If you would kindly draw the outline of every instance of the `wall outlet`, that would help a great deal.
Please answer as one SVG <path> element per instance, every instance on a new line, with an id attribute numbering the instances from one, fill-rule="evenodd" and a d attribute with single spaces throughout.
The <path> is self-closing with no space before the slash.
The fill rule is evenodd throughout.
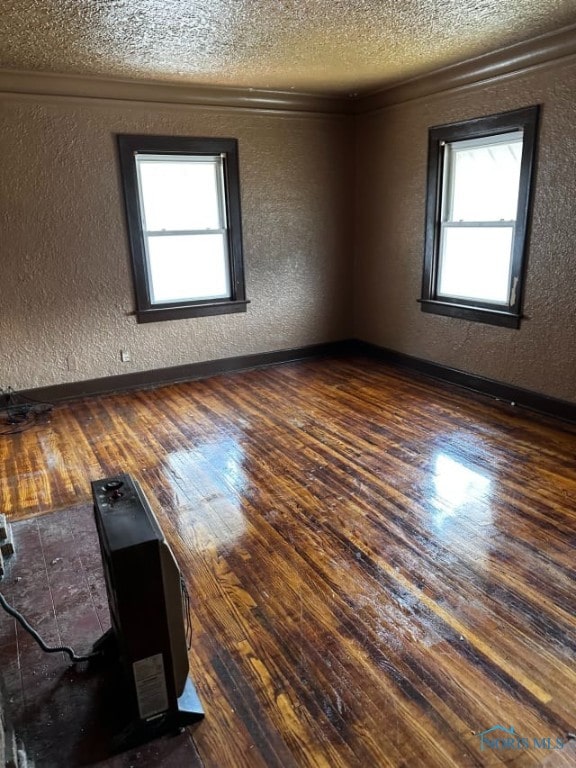
<path id="1" fill-rule="evenodd" d="M 120 350 L 120 358 L 123 363 L 131 362 L 131 354 L 129 350 L 125 350 L 124 349 Z"/>
<path id="2" fill-rule="evenodd" d="M 75 355 L 71 355 L 66 358 L 66 365 L 68 371 L 77 372 L 79 368 L 78 364 L 78 360 Z"/>

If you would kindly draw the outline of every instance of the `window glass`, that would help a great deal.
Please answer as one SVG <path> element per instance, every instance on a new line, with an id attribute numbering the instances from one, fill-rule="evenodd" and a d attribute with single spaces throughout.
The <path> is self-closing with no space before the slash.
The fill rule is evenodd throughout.
<path id="1" fill-rule="evenodd" d="M 438 295 L 463 299 L 483 300 L 488 302 L 507 303 L 509 295 L 512 239 L 513 229 L 509 227 L 490 228 L 486 227 L 475 227 L 455 228 L 451 227 L 444 230 L 441 251 L 439 272 Z"/>
<path id="2" fill-rule="evenodd" d="M 175 236 L 149 236 L 148 241 L 148 249 L 150 273 L 152 289 L 152 303 L 158 303 L 216 298 L 224 298 L 230 295 L 230 285 L 228 272 L 225 239 L 224 234 L 211 234 Z"/>
<path id="3" fill-rule="evenodd" d="M 168 160 L 157 156 L 137 155 L 136 159 L 143 206 L 145 227 L 147 231 L 174 230 L 194 230 L 217 229 L 223 225 L 220 216 L 220 192 L 217 175 L 221 173 L 221 158 L 183 158 Z"/>
<path id="4" fill-rule="evenodd" d="M 474 142 L 455 142 L 447 144 L 446 160 L 449 194 L 445 196 L 444 207 L 444 219 L 448 221 L 483 221 L 514 220 L 517 214 L 522 148 L 522 134 L 517 132 L 511 140 L 506 135 L 499 141 L 492 139 L 480 139 Z"/>

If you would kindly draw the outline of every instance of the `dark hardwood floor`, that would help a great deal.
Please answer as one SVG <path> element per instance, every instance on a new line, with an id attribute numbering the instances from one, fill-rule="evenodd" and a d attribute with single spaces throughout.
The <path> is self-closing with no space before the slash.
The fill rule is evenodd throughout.
<path id="1" fill-rule="evenodd" d="M 192 736 L 204 768 L 345 767 L 576 766 L 576 604 L 574 546 L 576 539 L 576 429 L 362 358 L 302 362 L 144 391 L 89 399 L 56 407 L 49 420 L 19 435 L 0 438 L 0 508 L 14 521 L 90 501 L 90 480 L 129 471 L 143 486 L 184 573 L 193 602 L 194 639 L 190 656 L 191 672 L 206 710 L 206 719 Z M 514 736 L 501 730 L 481 737 L 491 727 L 514 728 Z"/>

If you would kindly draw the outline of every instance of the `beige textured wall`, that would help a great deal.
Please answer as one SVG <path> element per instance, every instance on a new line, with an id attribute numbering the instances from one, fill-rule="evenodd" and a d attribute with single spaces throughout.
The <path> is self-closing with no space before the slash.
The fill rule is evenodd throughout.
<path id="1" fill-rule="evenodd" d="M 350 126 L 348 118 L 260 113 L 254 111 L 10 95 L 0 97 L 0 235 L 0 386 L 22 389 L 265 351 L 291 348 L 347 337 L 349 320 L 341 310 L 349 281 L 349 181 L 346 163 Z M 114 136 L 115 132 L 238 137 L 239 145 L 247 295 L 251 301 L 247 313 L 137 325 L 133 315 L 132 281 Z M 120 363 L 119 349 L 131 351 L 132 363 Z"/>
<path id="2" fill-rule="evenodd" d="M 565 63 L 499 82 L 397 105 L 358 119 L 356 136 L 358 165 L 355 276 L 355 334 L 362 339 L 421 358 L 567 400 L 576 401 L 576 98 L 576 63 Z M 518 331 L 423 313 L 416 301 L 420 296 L 424 238 L 424 215 L 428 127 L 521 107 L 537 103 L 543 104 L 524 310 L 527 317 Z"/>

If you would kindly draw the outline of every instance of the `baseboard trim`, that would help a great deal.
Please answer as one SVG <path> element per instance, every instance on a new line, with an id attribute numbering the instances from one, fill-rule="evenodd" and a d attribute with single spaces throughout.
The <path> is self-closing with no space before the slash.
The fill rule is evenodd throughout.
<path id="1" fill-rule="evenodd" d="M 353 351 L 354 343 L 350 340 L 344 340 L 317 344 L 298 348 L 252 354 L 193 363 L 177 366 L 130 373 L 19 391 L 18 396 L 44 402 L 55 403 L 84 397 L 132 390 L 143 389 L 184 381 L 209 377 L 215 375 L 265 367 L 304 359 L 346 355 Z"/>
<path id="2" fill-rule="evenodd" d="M 545 415 L 576 423 L 576 404 L 544 395 L 518 387 L 412 356 L 367 342 L 358 341 L 355 346 L 356 352 L 382 361 L 389 364 L 423 374 L 429 377 L 456 385 L 530 410 Z"/>
<path id="3" fill-rule="evenodd" d="M 355 339 L 348 339 L 302 347 L 212 360 L 178 366 L 137 372 L 19 391 L 18 396 L 44 402 L 55 403 L 97 395 L 149 388 L 222 374 L 261 368 L 301 360 L 333 356 L 365 356 L 445 382 L 549 416 L 576 424 L 576 404 L 419 358 L 371 343 Z"/>

